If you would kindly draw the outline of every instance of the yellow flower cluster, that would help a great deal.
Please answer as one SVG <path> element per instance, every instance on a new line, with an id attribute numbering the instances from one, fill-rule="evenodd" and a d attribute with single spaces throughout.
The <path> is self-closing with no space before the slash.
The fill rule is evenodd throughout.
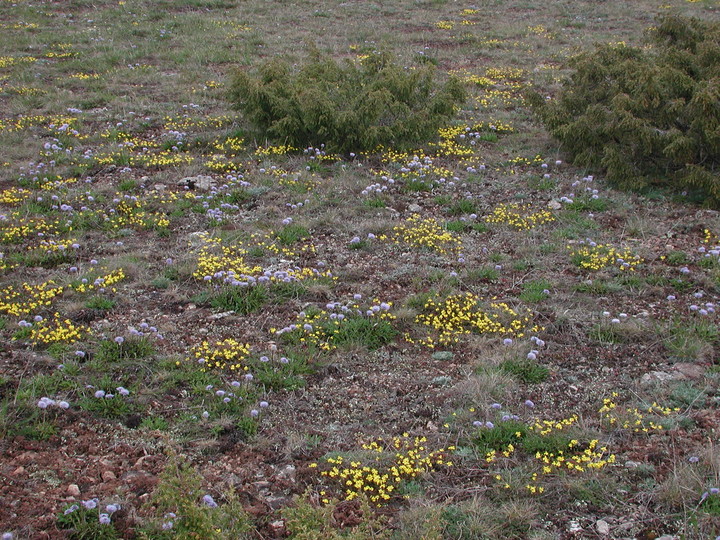
<path id="1" fill-rule="evenodd" d="M 22 283 L 19 290 L 10 285 L 0 290 L 0 312 L 4 312 L 13 316 L 23 316 L 44 307 L 51 305 L 55 297 L 61 295 L 64 287 L 56 285 L 54 281 L 51 280 L 37 285 L 31 285 L 27 283 Z"/>
<path id="2" fill-rule="evenodd" d="M 554 431 L 560 431 L 568 428 L 577 422 L 579 418 L 577 414 L 567 418 L 555 421 L 551 420 L 537 420 L 529 429 L 536 432 L 542 436 L 546 436 L 550 434 Z"/>
<path id="3" fill-rule="evenodd" d="M 654 402 L 642 411 L 636 407 L 620 408 L 614 400 L 619 394 L 613 393 L 611 398 L 604 398 L 602 407 L 598 410 L 603 420 L 605 421 L 612 427 L 631 430 L 636 433 L 647 433 L 653 431 L 661 431 L 664 429 L 662 425 L 658 423 L 651 418 L 646 418 L 646 415 L 651 415 L 655 417 L 666 417 L 676 413 L 681 409 L 664 407 Z"/>
<path id="4" fill-rule="evenodd" d="M 611 245 L 607 244 L 587 244 L 578 246 L 568 246 L 572 263 L 583 269 L 595 271 L 610 267 L 616 267 L 622 271 L 633 271 L 643 262 L 642 258 L 634 254 L 628 249 L 617 249 Z"/>
<path id="5" fill-rule="evenodd" d="M 220 128 L 233 122 L 234 118 L 228 115 L 211 115 L 198 118 L 193 118 L 186 115 L 171 117 L 169 116 L 164 118 L 164 130 L 180 131 L 201 130 L 206 130 L 210 128 Z"/>
<path id="6" fill-rule="evenodd" d="M 718 241 L 718 236 L 708 229 L 704 229 L 703 232 L 703 243 L 706 244 L 716 244 Z"/>
<path id="7" fill-rule="evenodd" d="M 191 163 L 194 161 L 194 157 L 188 154 L 175 152 L 168 150 L 164 150 L 156 153 L 149 153 L 138 157 L 133 163 L 150 168 L 157 168 L 172 167 Z"/>
<path id="8" fill-rule="evenodd" d="M 4 189 L 0 194 L 0 204 L 11 205 L 16 205 L 25 201 L 32 192 L 28 190 L 21 188 L 13 188 Z"/>
<path id="9" fill-rule="evenodd" d="M 393 228 L 394 234 L 393 238 L 395 243 L 403 243 L 415 248 L 421 248 L 428 249 L 440 254 L 456 254 L 460 252 L 462 248 L 462 241 L 458 236 L 445 229 L 433 218 L 422 218 L 420 215 L 416 214 L 407 219 L 404 224 L 397 226 Z"/>
<path id="10" fill-rule="evenodd" d="M 568 445 L 568 452 L 561 450 L 557 452 L 536 452 L 535 458 L 540 464 L 541 468 L 539 472 L 533 472 L 530 477 L 530 482 L 524 486 L 530 494 L 540 494 L 545 491 L 544 487 L 537 484 L 542 477 L 550 475 L 557 471 L 563 471 L 581 473 L 591 470 L 598 470 L 609 464 L 614 464 L 617 458 L 613 454 L 606 456 L 608 450 L 606 446 L 598 447 L 599 440 L 591 440 L 586 444 L 582 444 L 577 440 L 571 440 Z M 496 479 L 502 480 L 501 476 L 497 474 Z M 506 483 L 504 487 L 510 486 Z"/>
<path id="11" fill-rule="evenodd" d="M 472 333 L 485 334 L 497 334 L 506 336 L 523 337 L 526 331 L 535 332 L 541 330 L 537 327 L 529 328 L 532 321 L 532 313 L 527 309 L 523 315 L 504 303 L 492 303 L 488 312 L 479 309 L 479 298 L 471 293 L 448 296 L 443 302 L 437 302 L 432 299 L 428 300 L 424 307 L 424 311 L 416 316 L 416 323 L 430 328 L 434 333 L 416 341 L 406 335 L 406 339 L 410 342 L 433 348 L 439 345 L 450 345 L 458 342 L 461 336 Z"/>
<path id="12" fill-rule="evenodd" d="M 454 28 L 455 24 L 453 21 L 443 20 L 435 23 L 435 26 L 440 29 L 446 30 L 450 30 Z"/>
<path id="13" fill-rule="evenodd" d="M 522 205 L 515 203 L 507 203 L 499 205 L 487 216 L 484 219 L 486 223 L 506 224 L 520 231 L 529 230 L 539 225 L 554 221 L 555 219 L 552 213 L 546 210 L 542 210 L 535 212 L 530 212 L 531 204 Z"/>
<path id="14" fill-rule="evenodd" d="M 82 339 L 85 335 L 89 333 L 89 329 L 81 326 L 75 326 L 73 322 L 68 319 L 63 319 L 56 311 L 51 318 L 43 320 L 34 324 L 31 330 L 30 340 L 35 346 L 42 345 L 49 345 L 55 343 L 63 343 L 72 344 Z"/>
<path id="15" fill-rule="evenodd" d="M 270 145 L 265 147 L 260 146 L 254 151 L 255 156 L 263 158 L 268 157 L 280 155 L 284 155 L 299 151 L 298 149 L 289 145 Z"/>
<path id="16" fill-rule="evenodd" d="M 46 93 L 46 91 L 39 88 L 34 87 L 22 86 L 3 86 L 3 92 L 10 94 L 18 95 L 23 96 L 31 96 L 42 95 Z"/>
<path id="17" fill-rule="evenodd" d="M 78 179 L 74 177 L 66 178 L 64 179 L 58 176 L 50 178 L 43 178 L 43 180 L 38 182 L 36 185 L 39 189 L 45 191 L 49 191 L 63 188 L 78 182 Z"/>
<path id="18" fill-rule="evenodd" d="M 37 61 L 37 58 L 31 57 L 18 57 L 4 56 L 0 56 L 0 69 L 11 67 L 23 63 L 31 63 Z"/>
<path id="19" fill-rule="evenodd" d="M 61 226 L 59 219 L 51 222 L 41 217 L 28 217 L 23 220 L 23 215 L 17 212 L 10 213 L 9 220 L 4 220 L 0 226 L 0 243 L 6 244 L 17 243 L 31 236 L 35 236 L 41 233 L 47 236 L 57 234 Z"/>
<path id="20" fill-rule="evenodd" d="M 446 453 L 455 447 L 430 451 L 425 445 L 427 441 L 425 437 L 411 437 L 406 433 L 400 437 L 396 437 L 387 442 L 380 439 L 361 446 L 374 456 L 369 465 L 360 460 L 346 463 L 344 457 L 326 458 L 325 462 L 332 466 L 329 470 L 321 471 L 321 475 L 338 481 L 344 491 L 345 500 L 351 501 L 361 495 L 367 496 L 371 502 L 379 505 L 389 500 L 397 490 L 402 481 L 417 477 L 439 465 L 452 466 L 453 462 L 446 460 Z M 389 464 L 387 456 L 394 454 Z M 323 503 L 328 503 L 329 499 L 323 499 Z M 317 467 L 317 463 L 310 466 Z"/>
<path id="21" fill-rule="evenodd" d="M 41 125 L 48 130 L 53 129 L 49 126 L 61 126 L 64 124 L 72 125 L 76 122 L 76 118 L 63 115 L 36 115 L 34 116 L 21 116 L 17 118 L 0 120 L 0 132 L 16 132 L 36 126 Z M 0 69 L 2 66 L 2 57 L 0 57 Z"/>
<path id="22" fill-rule="evenodd" d="M 13 23 L 0 23 L 0 29 L 36 29 L 39 27 L 38 24 L 34 23 L 18 22 Z"/>
<path id="23" fill-rule="evenodd" d="M 5 258 L 4 253 L 0 252 L 0 273 L 10 270 L 16 267 L 18 265 L 8 262 Z"/>
<path id="24" fill-rule="evenodd" d="M 205 341 L 191 348 L 190 355 L 190 359 L 196 361 L 200 366 L 201 372 L 214 371 L 221 371 L 228 370 L 231 372 L 243 371 L 249 368 L 241 363 L 246 359 L 250 351 L 250 345 L 242 343 L 232 338 L 229 338 L 212 343 Z"/>
<path id="25" fill-rule="evenodd" d="M 245 263 L 244 257 L 247 253 L 246 249 L 239 245 L 227 246 L 220 245 L 220 239 L 205 237 L 207 244 L 201 248 L 198 254 L 196 269 L 192 276 L 202 281 L 206 276 L 214 276 L 217 272 L 233 273 L 237 276 L 258 274 L 262 271 L 262 267 L 258 266 L 251 266 Z"/>
<path id="26" fill-rule="evenodd" d="M 101 288 L 109 289 L 113 292 L 117 292 L 113 285 L 123 280 L 126 276 L 122 268 L 119 268 L 104 275 L 100 275 L 96 277 L 86 277 L 85 282 L 81 281 L 77 281 L 70 284 L 69 287 L 79 293 L 89 292 Z"/>
<path id="27" fill-rule="evenodd" d="M 77 72 L 79 73 L 74 73 L 69 75 L 70 78 L 81 80 L 99 79 L 100 75 L 95 73 L 91 73 Z"/>
<path id="28" fill-rule="evenodd" d="M 464 157 L 473 155 L 475 151 L 473 147 L 469 145 L 470 140 L 465 144 L 461 144 L 458 139 L 460 135 L 466 132 L 466 125 L 458 125 L 439 129 L 440 142 L 436 144 L 439 154 L 449 157 Z"/>

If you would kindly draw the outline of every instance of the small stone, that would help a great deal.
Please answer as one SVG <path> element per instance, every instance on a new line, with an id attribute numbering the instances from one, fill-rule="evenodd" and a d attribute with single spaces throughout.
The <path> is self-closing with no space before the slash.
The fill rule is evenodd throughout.
<path id="1" fill-rule="evenodd" d="M 277 531 L 284 529 L 285 525 L 283 520 L 279 520 L 272 522 L 270 525 L 271 528 Z"/>
<path id="2" fill-rule="evenodd" d="M 19 466 L 14 470 L 12 474 L 15 476 L 17 476 L 21 475 L 25 473 L 25 469 L 23 466 Z"/>
<path id="3" fill-rule="evenodd" d="M 414 213 L 418 213 L 422 212 L 422 208 L 420 205 L 413 203 L 408 206 L 408 211 Z"/>
<path id="4" fill-rule="evenodd" d="M 625 467 L 629 469 L 636 468 L 640 466 L 641 464 L 640 462 L 628 460 L 628 461 L 625 462 Z"/>
<path id="5" fill-rule="evenodd" d="M 581 532 L 583 529 L 579 522 L 575 520 L 572 520 L 568 523 L 567 528 L 568 532 L 573 533 Z"/>
<path id="6" fill-rule="evenodd" d="M 431 385 L 436 386 L 451 386 L 452 382 L 451 378 L 447 376 L 436 376 L 438 377 L 434 377 L 431 381 Z"/>
<path id="7" fill-rule="evenodd" d="M 76 484 L 70 484 L 67 489 L 67 493 L 71 496 L 76 497 L 80 496 L 81 492 L 78 485 Z"/>
<path id="8" fill-rule="evenodd" d="M 605 536 L 609 535 L 610 531 L 610 527 L 607 521 L 601 519 L 596 522 L 595 527 L 598 534 Z"/>
<path id="9" fill-rule="evenodd" d="M 432 354 L 432 358 L 435 360 L 444 361 L 450 361 L 454 358 L 454 354 L 452 352 L 448 351 L 437 351 Z"/>
<path id="10" fill-rule="evenodd" d="M 551 210 L 558 210 L 562 208 L 562 204 L 558 201 L 554 199 L 553 199 L 548 202 L 547 207 Z"/>
<path id="11" fill-rule="evenodd" d="M 273 510 L 277 510 L 287 505 L 288 501 L 287 497 L 275 496 L 270 496 L 265 499 L 266 504 Z"/>
<path id="12" fill-rule="evenodd" d="M 661 371 L 653 371 L 645 374 L 640 378 L 640 383 L 644 385 L 650 385 L 659 382 L 664 382 L 669 381 L 674 379 L 673 375 L 669 373 Z"/>
<path id="13" fill-rule="evenodd" d="M 685 378 L 695 380 L 702 378 L 705 374 L 705 367 L 699 364 L 682 362 L 684 363 L 678 363 L 673 366 L 673 370 L 676 372 L 674 378 L 679 379 Z"/>
<path id="14" fill-rule="evenodd" d="M 116 479 L 116 475 L 111 471 L 107 470 L 103 472 L 101 476 L 104 482 L 108 482 Z"/>
<path id="15" fill-rule="evenodd" d="M 209 191 L 216 187 L 216 181 L 212 177 L 203 175 L 197 175 L 199 176 L 187 177 L 184 178 L 178 183 L 182 186 L 187 186 L 191 189 L 196 189 L 202 191 Z"/>

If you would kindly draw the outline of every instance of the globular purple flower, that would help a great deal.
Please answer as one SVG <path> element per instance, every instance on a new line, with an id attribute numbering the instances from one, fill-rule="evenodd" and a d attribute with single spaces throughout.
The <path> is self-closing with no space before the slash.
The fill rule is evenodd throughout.
<path id="1" fill-rule="evenodd" d="M 58 407 L 60 407 L 62 409 L 68 409 L 70 406 L 68 402 L 66 401 L 61 401 L 59 402 L 58 403 Z"/>
<path id="2" fill-rule="evenodd" d="M 489 429 L 493 429 L 495 427 L 493 423 L 489 421 L 486 421 L 485 423 L 485 427 Z"/>
<path id="3" fill-rule="evenodd" d="M 511 345 L 513 342 L 514 341 L 510 338 L 506 338 L 503 340 L 503 344 L 506 345 Z"/>
<path id="4" fill-rule="evenodd" d="M 116 504 L 108 504 L 106 507 L 106 511 L 110 514 L 111 514 L 117 511 L 121 508 L 120 505 Z"/>
<path id="5" fill-rule="evenodd" d="M 91 510 L 97 507 L 98 503 L 98 499 L 91 499 L 86 501 L 82 501 L 82 504 L 86 509 Z"/>
<path id="6" fill-rule="evenodd" d="M 68 515 L 74 512 L 79 509 L 79 506 L 75 504 L 73 504 L 73 505 L 69 507 L 63 512 L 65 514 L 63 515 Z"/>
<path id="7" fill-rule="evenodd" d="M 121 396 L 128 396 L 130 393 L 131 392 L 127 389 L 121 386 L 122 387 L 117 387 L 116 390 Z"/>
<path id="8" fill-rule="evenodd" d="M 699 462 L 699 458 L 696 456 L 690 456 L 688 459 L 689 462 L 692 463 L 697 463 Z"/>
<path id="9" fill-rule="evenodd" d="M 97 390 L 94 395 L 97 399 L 105 397 L 106 394 L 104 390 Z"/>
<path id="10" fill-rule="evenodd" d="M 242 384 L 238 381 L 233 381 L 229 384 L 232 384 L 230 385 L 237 388 Z"/>
<path id="11" fill-rule="evenodd" d="M 259 411 L 255 409 L 252 409 L 250 412 L 251 417 L 256 418 L 259 416 Z"/>
<path id="12" fill-rule="evenodd" d="M 667 298 L 668 301 L 672 301 L 676 299 L 675 295 L 668 295 Z"/>
<path id="13" fill-rule="evenodd" d="M 527 354 L 527 359 L 532 361 L 536 360 L 537 356 L 534 352 L 533 353 L 532 351 Z"/>
<path id="14" fill-rule="evenodd" d="M 289 359 L 283 356 L 279 360 L 281 364 L 285 364 L 289 363 Z"/>
<path id="15" fill-rule="evenodd" d="M 710 496 L 711 495 L 716 495 L 720 494 L 720 488 L 714 487 L 713 487 L 709 489 Z"/>
<path id="16" fill-rule="evenodd" d="M 174 524 L 172 521 L 170 521 L 162 523 L 162 527 L 161 525 L 162 530 L 170 530 L 172 529 Z"/>
<path id="17" fill-rule="evenodd" d="M 244 375 L 244 379 L 249 382 L 253 380 L 254 378 L 252 374 L 250 373 L 248 373 Z"/>
<path id="18" fill-rule="evenodd" d="M 359 300 L 362 299 L 362 295 L 357 293 L 353 295 L 353 299 L 355 300 Z"/>
<path id="19" fill-rule="evenodd" d="M 525 406 L 526 406 L 530 408 L 534 408 L 535 406 L 534 402 L 528 399 L 524 402 Z"/>
<path id="20" fill-rule="evenodd" d="M 204 411 L 201 416 L 205 419 L 208 419 L 210 415 L 211 414 L 207 411 Z"/>
<path id="21" fill-rule="evenodd" d="M 202 499 L 204 504 L 207 506 L 211 508 L 215 508 L 218 506 L 211 495 L 207 494 L 205 495 L 204 495 Z"/>
<path id="22" fill-rule="evenodd" d="M 265 363 L 269 361 L 269 358 L 266 356 L 262 356 L 259 358 L 260 362 L 261 362 Z"/>
<path id="23" fill-rule="evenodd" d="M 494 403 L 489 406 L 493 409 L 494 409 L 498 410 L 502 408 L 502 405 L 499 403 Z"/>
<path id="24" fill-rule="evenodd" d="M 43 319 L 43 317 L 39 315 L 37 315 L 34 317 L 34 321 L 37 322 L 41 322 Z"/>
<path id="25" fill-rule="evenodd" d="M 473 426 L 478 428 L 483 426 L 483 422 L 477 420 L 473 422 Z"/>
<path id="26" fill-rule="evenodd" d="M 260 401 L 259 404 L 260 407 L 263 408 L 267 408 L 269 405 L 267 401 Z"/>
<path id="27" fill-rule="evenodd" d="M 124 337 L 120 336 L 118 336 L 114 338 L 114 341 L 119 344 L 122 344 L 124 341 Z"/>
<path id="28" fill-rule="evenodd" d="M 99 514 L 99 523 L 105 525 L 107 525 L 111 523 L 111 519 L 107 513 L 103 513 Z"/>
<path id="29" fill-rule="evenodd" d="M 80 358 L 84 358 L 86 355 L 86 353 L 85 352 L 81 350 L 77 350 L 76 352 L 75 350 L 75 356 L 76 356 Z"/>

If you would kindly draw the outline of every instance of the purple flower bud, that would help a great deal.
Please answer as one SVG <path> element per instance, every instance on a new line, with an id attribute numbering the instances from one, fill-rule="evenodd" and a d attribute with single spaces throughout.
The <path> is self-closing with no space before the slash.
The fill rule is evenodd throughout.
<path id="1" fill-rule="evenodd" d="M 202 499 L 204 504 L 211 508 L 215 508 L 218 506 L 211 495 L 207 494 L 205 495 L 204 495 Z"/>
<path id="2" fill-rule="evenodd" d="M 534 402 L 528 399 L 524 403 L 527 407 L 532 408 L 536 407 L 535 406 Z"/>

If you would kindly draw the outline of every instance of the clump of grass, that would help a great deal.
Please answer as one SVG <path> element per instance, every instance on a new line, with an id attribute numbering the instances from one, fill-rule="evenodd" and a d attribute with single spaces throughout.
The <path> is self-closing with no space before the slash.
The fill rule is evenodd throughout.
<path id="1" fill-rule="evenodd" d="M 549 375 L 549 369 L 536 361 L 527 359 L 517 360 L 510 359 L 502 362 L 499 366 L 501 370 L 513 376 L 522 382 L 530 384 L 536 384 L 545 381 Z"/>
<path id="2" fill-rule="evenodd" d="M 538 303 L 548 298 L 550 293 L 551 283 L 544 279 L 524 283 L 522 286 L 523 290 L 519 295 L 519 299 L 527 303 Z"/>

